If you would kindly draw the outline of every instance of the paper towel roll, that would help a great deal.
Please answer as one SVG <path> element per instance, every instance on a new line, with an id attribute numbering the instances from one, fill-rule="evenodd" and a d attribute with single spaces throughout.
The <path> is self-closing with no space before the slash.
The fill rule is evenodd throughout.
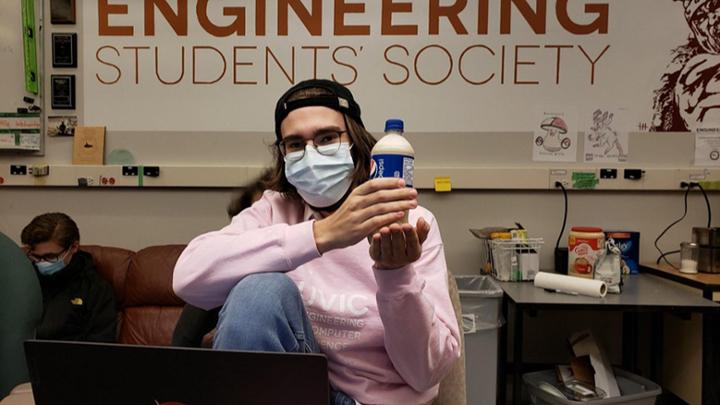
<path id="1" fill-rule="evenodd" d="M 538 272 L 535 277 L 534 282 L 535 287 L 554 290 L 565 293 L 574 294 L 579 294 L 588 296 L 601 298 L 605 296 L 607 292 L 607 285 L 601 280 L 588 279 L 545 272 Z"/>

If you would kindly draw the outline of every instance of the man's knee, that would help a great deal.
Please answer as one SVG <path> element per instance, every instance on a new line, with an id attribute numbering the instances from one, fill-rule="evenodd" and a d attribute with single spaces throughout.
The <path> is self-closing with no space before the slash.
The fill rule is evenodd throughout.
<path id="1" fill-rule="evenodd" d="M 258 309 L 267 309 L 278 305 L 282 306 L 289 301 L 291 302 L 300 299 L 300 293 L 294 282 L 284 273 L 273 272 L 271 273 L 257 273 L 246 276 L 240 281 L 236 285 L 230 293 L 221 312 L 221 318 L 224 312 L 230 311 L 234 312 L 243 311 L 248 311 L 253 313 Z"/>
<path id="2" fill-rule="evenodd" d="M 271 272 L 267 273 L 257 273 L 246 276 L 238 283 L 239 286 L 258 291 L 263 291 L 271 293 L 285 294 L 287 293 L 292 294 L 298 292 L 297 286 L 295 284 L 285 273 L 275 272 Z"/>
<path id="3" fill-rule="evenodd" d="M 217 336 L 214 347 L 219 348 L 278 351 L 296 351 L 299 337 L 293 333 L 296 332 L 298 315 L 304 309 L 298 288 L 292 280 L 284 273 L 259 273 L 247 276 L 234 287 L 220 313 Z"/>
<path id="4" fill-rule="evenodd" d="M 284 273 L 272 272 L 268 273 L 257 273 L 246 276 L 241 281 L 236 284 L 231 293 L 231 296 L 236 294 L 247 296 L 252 296 L 257 300 L 261 301 L 269 299 L 276 299 L 280 297 L 296 296 L 299 295 L 299 290 L 293 281 Z"/>

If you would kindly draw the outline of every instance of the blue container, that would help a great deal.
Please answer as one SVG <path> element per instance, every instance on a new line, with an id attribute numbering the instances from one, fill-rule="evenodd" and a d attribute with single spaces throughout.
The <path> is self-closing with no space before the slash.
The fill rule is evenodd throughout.
<path id="1" fill-rule="evenodd" d="M 605 231 L 606 239 L 612 238 L 620 249 L 622 253 L 622 258 L 626 263 L 630 270 L 630 274 L 639 274 L 639 243 L 640 233 L 633 231 Z"/>

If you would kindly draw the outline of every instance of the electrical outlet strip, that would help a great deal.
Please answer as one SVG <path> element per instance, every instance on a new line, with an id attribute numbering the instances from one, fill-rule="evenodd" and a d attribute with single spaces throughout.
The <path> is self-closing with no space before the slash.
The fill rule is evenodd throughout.
<path id="1" fill-rule="evenodd" d="M 698 182 L 709 190 L 720 190 L 720 168 L 617 168 L 610 166 L 606 168 L 618 170 L 616 178 L 601 178 L 601 168 L 585 167 L 419 167 L 415 169 L 414 186 L 419 189 L 434 189 L 437 176 L 450 178 L 453 190 L 555 190 L 555 182 L 560 182 L 569 190 L 624 190 L 631 191 L 654 190 L 680 190 L 680 182 Z M 165 166 L 161 165 L 113 166 L 92 166 L 50 165 L 47 176 L 34 177 L 25 165 L 26 171 L 20 170 L 24 165 L 2 165 L 0 169 L 0 186 L 40 186 L 135 187 L 148 187 L 229 188 L 240 187 L 255 179 L 264 171 L 264 167 L 252 166 Z M 143 175 L 151 173 L 158 176 Z"/>

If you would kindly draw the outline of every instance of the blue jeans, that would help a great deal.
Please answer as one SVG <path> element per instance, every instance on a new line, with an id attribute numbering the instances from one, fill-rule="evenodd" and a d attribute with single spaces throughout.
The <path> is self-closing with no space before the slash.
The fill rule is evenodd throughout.
<path id="1" fill-rule="evenodd" d="M 311 323 L 306 313 L 300 292 L 294 282 L 285 273 L 257 273 L 245 277 L 232 289 L 220 313 L 213 348 L 221 350 L 235 350 L 316 353 L 322 353 L 313 334 Z M 330 405 L 355 405 L 355 401 L 343 393 L 331 389 Z"/>

